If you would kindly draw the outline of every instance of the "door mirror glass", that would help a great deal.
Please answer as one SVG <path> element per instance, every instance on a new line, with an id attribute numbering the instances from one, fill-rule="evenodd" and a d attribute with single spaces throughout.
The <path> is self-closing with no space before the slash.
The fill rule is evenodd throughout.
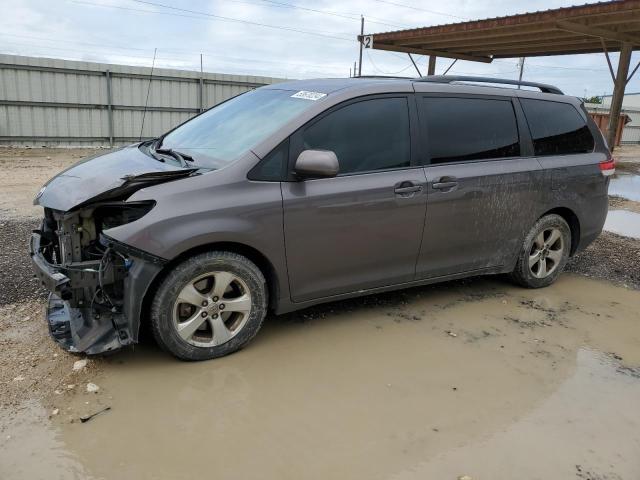
<path id="1" fill-rule="evenodd" d="M 333 151 L 325 150 L 305 150 L 301 152 L 296 161 L 294 169 L 295 173 L 300 177 L 305 178 L 318 178 L 335 177 L 339 171 L 339 164 L 337 156 Z"/>

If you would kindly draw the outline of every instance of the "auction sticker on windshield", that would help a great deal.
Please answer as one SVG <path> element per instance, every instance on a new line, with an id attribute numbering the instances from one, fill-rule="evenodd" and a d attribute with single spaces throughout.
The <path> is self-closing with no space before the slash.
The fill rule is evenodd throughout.
<path id="1" fill-rule="evenodd" d="M 300 91 L 290 96 L 293 98 L 298 98 L 310 100 L 315 101 L 320 99 L 326 96 L 326 94 L 317 92 L 305 91 Z"/>

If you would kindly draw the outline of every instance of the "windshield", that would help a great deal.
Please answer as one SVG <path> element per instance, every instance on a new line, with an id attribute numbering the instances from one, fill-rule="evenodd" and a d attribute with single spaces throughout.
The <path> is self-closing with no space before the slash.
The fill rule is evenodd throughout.
<path id="1" fill-rule="evenodd" d="M 314 104 L 313 100 L 291 96 L 296 92 L 273 89 L 257 89 L 235 97 L 207 111 L 169 133 L 162 141 L 161 149 L 171 149 L 191 155 L 200 167 L 220 168 L 228 164 L 255 146 L 283 125 Z"/>

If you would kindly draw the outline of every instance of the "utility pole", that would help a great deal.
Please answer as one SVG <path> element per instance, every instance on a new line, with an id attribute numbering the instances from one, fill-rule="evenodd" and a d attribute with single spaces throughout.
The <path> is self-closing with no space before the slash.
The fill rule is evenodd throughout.
<path id="1" fill-rule="evenodd" d="M 363 40 L 362 38 L 364 34 L 364 17 L 365 16 L 361 15 L 361 27 L 360 42 L 359 55 L 358 72 L 358 76 L 361 76 L 362 71 L 362 67 L 363 45 Z"/>
<path id="2" fill-rule="evenodd" d="M 524 65 L 525 61 L 525 57 L 520 57 L 518 62 L 519 72 L 519 82 L 521 82 L 522 81 Z M 520 89 L 520 85 L 518 85 L 518 89 Z"/>

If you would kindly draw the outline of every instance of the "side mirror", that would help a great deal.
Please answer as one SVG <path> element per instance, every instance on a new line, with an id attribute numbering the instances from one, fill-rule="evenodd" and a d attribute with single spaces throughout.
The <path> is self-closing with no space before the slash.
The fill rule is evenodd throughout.
<path id="1" fill-rule="evenodd" d="M 337 156 L 333 151 L 323 150 L 305 150 L 300 153 L 295 163 L 294 171 L 299 177 L 306 178 L 324 178 L 335 177 L 339 171 L 339 164 Z"/>

